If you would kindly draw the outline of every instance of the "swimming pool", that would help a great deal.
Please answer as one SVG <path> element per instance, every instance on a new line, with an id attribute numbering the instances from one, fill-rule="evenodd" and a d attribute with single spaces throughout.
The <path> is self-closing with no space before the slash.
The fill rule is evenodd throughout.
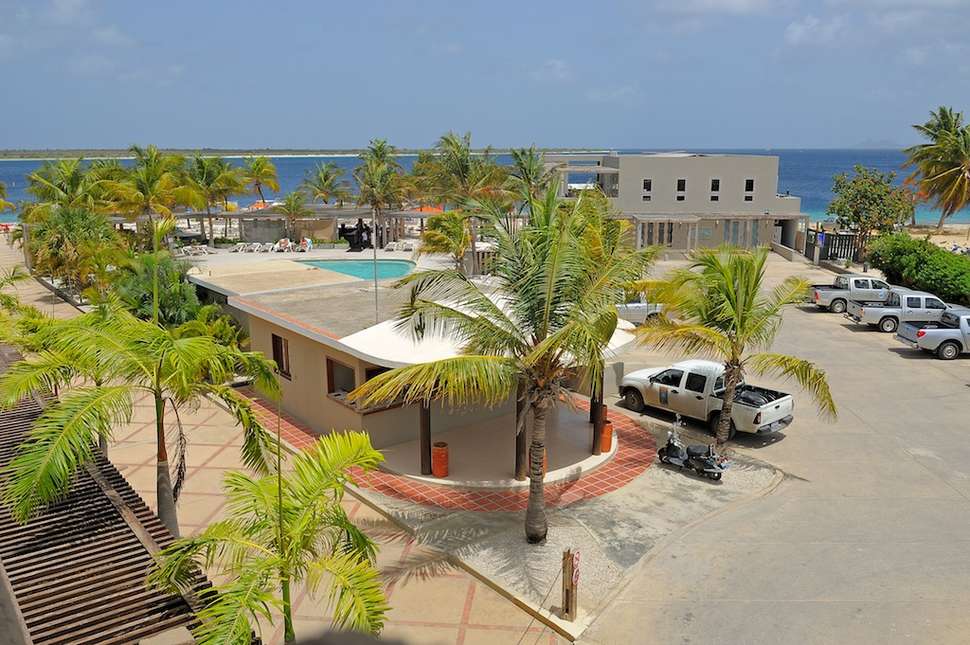
<path id="1" fill-rule="evenodd" d="M 373 280 L 375 262 L 371 260 L 307 260 L 300 262 L 319 268 L 337 272 L 363 279 Z M 399 278 L 405 276 L 415 267 L 415 263 L 405 260 L 396 260 L 380 259 L 376 260 L 377 276 L 378 280 Z"/>

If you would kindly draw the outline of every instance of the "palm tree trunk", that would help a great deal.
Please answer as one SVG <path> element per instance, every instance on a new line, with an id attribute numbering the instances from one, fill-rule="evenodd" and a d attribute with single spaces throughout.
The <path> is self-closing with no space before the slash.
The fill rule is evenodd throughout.
<path id="1" fill-rule="evenodd" d="M 937 233 L 941 233 L 943 231 L 944 223 L 948 216 L 945 210 L 942 211 L 938 222 L 937 229 Z"/>
<path id="2" fill-rule="evenodd" d="M 548 527 L 544 504 L 544 480 L 543 466 L 545 451 L 545 438 L 547 415 L 549 404 L 549 400 L 541 400 L 536 402 L 533 408 L 534 414 L 529 460 L 530 464 L 530 481 L 529 496 L 525 522 L 525 529 L 527 541 L 532 544 L 543 543 L 546 538 Z"/>
<path id="3" fill-rule="evenodd" d="M 108 457 L 108 444 L 107 437 L 102 435 L 103 436 L 99 436 L 99 449 L 103 457 L 107 459 Z"/>
<path id="4" fill-rule="evenodd" d="M 477 218 L 471 216 L 470 237 L 470 246 L 472 254 L 471 267 L 471 272 L 472 276 L 477 276 L 479 272 L 477 250 Z"/>
<path id="5" fill-rule="evenodd" d="M 160 392 L 155 392 L 154 401 L 155 405 L 157 452 L 156 485 L 157 509 L 159 518 L 165 526 L 174 537 L 179 537 L 179 529 L 170 471 L 169 467 L 165 432 L 164 411 L 165 402 Z"/>
<path id="6" fill-rule="evenodd" d="M 736 389 L 741 377 L 741 371 L 740 366 L 734 363 L 727 363 L 725 373 L 725 389 L 723 402 L 716 434 L 716 441 L 718 445 L 722 445 L 727 442 L 729 437 L 733 406 L 734 400 L 736 396 Z"/>
<path id="7" fill-rule="evenodd" d="M 284 643 L 294 643 L 296 640 L 292 617 L 292 608 L 290 584 L 289 576 L 283 576 L 281 584 L 282 596 L 282 608 L 284 620 Z"/>
<path id="8" fill-rule="evenodd" d="M 255 186 L 261 202 L 265 203 L 265 199 L 262 192 L 260 183 L 256 183 Z"/>

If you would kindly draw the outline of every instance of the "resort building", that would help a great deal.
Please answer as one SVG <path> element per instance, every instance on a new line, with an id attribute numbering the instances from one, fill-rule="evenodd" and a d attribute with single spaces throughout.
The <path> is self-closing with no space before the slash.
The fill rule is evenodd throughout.
<path id="1" fill-rule="evenodd" d="M 677 251 L 728 244 L 748 248 L 769 244 L 782 253 L 804 250 L 808 216 L 800 212 L 800 198 L 777 193 L 779 157 L 766 155 L 706 154 L 676 152 L 631 154 L 609 153 L 545 154 L 546 166 L 559 172 L 561 192 L 565 197 L 587 187 L 598 186 L 610 200 L 619 216 L 628 219 L 635 225 L 637 247 L 659 245 Z"/>
<path id="2" fill-rule="evenodd" d="M 374 446 L 385 454 L 385 469 L 419 478 L 428 474 L 429 440 L 449 443 L 450 476 L 444 481 L 470 486 L 517 486 L 514 480 L 516 459 L 516 409 L 514 397 L 497 406 L 474 406 L 458 409 L 439 403 L 427 407 L 400 402 L 368 408 L 347 401 L 347 394 L 369 379 L 391 368 L 456 356 L 461 348 L 448 336 L 429 336 L 417 341 L 407 330 L 400 329 L 394 318 L 408 291 L 392 288 L 393 281 L 381 281 L 375 296 L 374 282 L 353 274 L 358 261 L 330 259 L 317 262 L 270 260 L 274 268 L 253 272 L 253 262 L 239 267 L 240 274 L 190 275 L 206 300 L 220 302 L 247 327 L 252 350 L 262 352 L 278 364 L 284 413 L 318 435 L 337 430 L 367 430 Z M 609 458 L 609 454 L 593 455 L 590 414 L 564 403 L 554 411 L 547 428 L 547 438 L 550 481 L 575 476 Z M 610 344 L 611 356 L 634 339 L 625 320 Z M 416 265 L 380 251 L 379 276 L 391 263 Z M 426 267 L 447 260 L 421 258 Z"/>

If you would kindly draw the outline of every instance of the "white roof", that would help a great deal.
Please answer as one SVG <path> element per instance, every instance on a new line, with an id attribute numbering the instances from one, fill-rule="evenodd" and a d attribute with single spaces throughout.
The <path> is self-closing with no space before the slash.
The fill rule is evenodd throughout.
<path id="1" fill-rule="evenodd" d="M 461 355 L 460 348 L 453 339 L 436 335 L 427 335 L 418 341 L 406 330 L 398 330 L 396 321 L 388 320 L 342 338 L 338 342 L 350 348 L 355 355 L 365 355 L 370 362 L 387 367 L 399 367 L 449 358 Z M 618 324 L 605 353 L 605 358 L 611 358 L 634 341 L 635 337 L 631 332 L 634 326 L 626 320 L 618 320 Z"/>
<path id="2" fill-rule="evenodd" d="M 720 374 L 724 369 L 724 365 L 714 361 L 699 359 L 692 359 L 675 363 L 670 367 L 689 371 L 705 374 Z"/>

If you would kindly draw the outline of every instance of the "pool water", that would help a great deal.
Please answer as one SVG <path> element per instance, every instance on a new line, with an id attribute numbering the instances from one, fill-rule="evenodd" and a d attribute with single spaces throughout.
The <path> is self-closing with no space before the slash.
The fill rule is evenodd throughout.
<path id="1" fill-rule="evenodd" d="M 368 280 L 374 279 L 375 262 L 371 260 L 309 260 L 300 262 L 316 267 Z M 405 260 L 391 260 L 381 259 L 376 261 L 377 279 L 393 279 L 402 277 L 408 274 L 416 266 L 413 262 Z"/>

